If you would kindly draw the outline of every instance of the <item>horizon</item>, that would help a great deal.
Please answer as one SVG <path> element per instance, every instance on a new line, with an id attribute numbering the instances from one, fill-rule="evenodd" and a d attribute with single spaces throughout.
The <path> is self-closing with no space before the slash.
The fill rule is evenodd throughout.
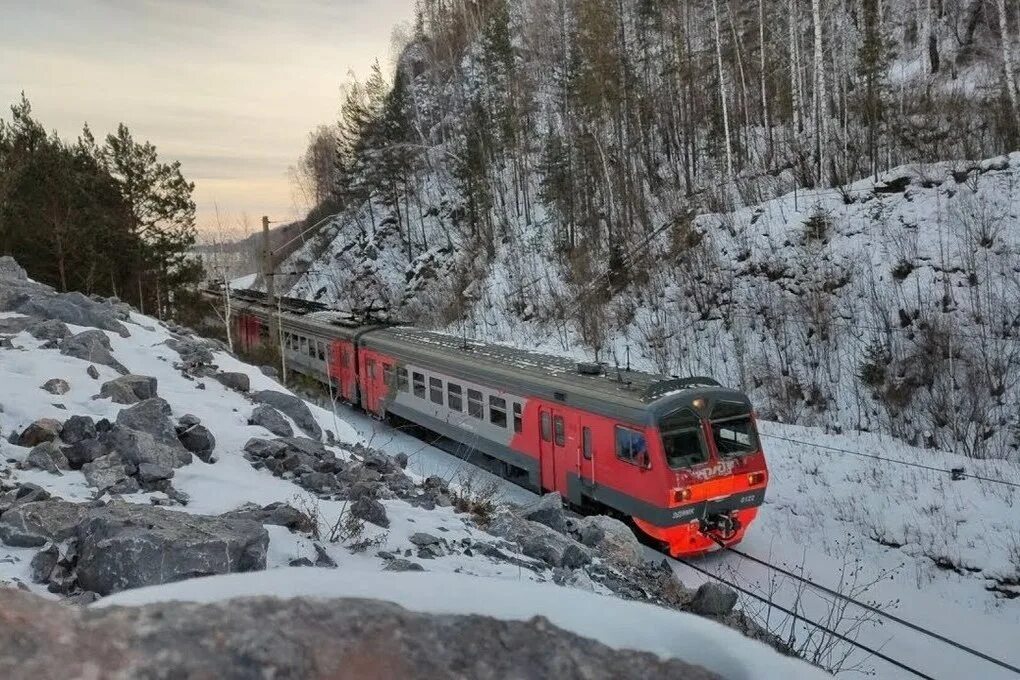
<path id="1" fill-rule="evenodd" d="M 392 36 L 413 17 L 413 0 L 343 0 L 337 3 L 315 0 L 290 7 L 263 0 L 188 0 L 171 6 L 152 1 L 99 0 L 85 7 L 70 0 L 55 0 L 44 5 L 14 3 L 0 32 L 0 93 L 5 120 L 23 92 L 32 105 L 35 117 L 49 130 L 73 141 L 86 123 L 100 140 L 124 122 L 136 139 L 154 143 L 163 162 L 180 161 L 185 178 L 195 183 L 196 223 L 200 233 L 217 229 L 217 208 L 224 227 L 235 231 L 246 216 L 249 232 L 261 228 L 262 214 L 279 224 L 301 218 L 308 207 L 297 196 L 289 172 L 304 151 L 311 129 L 336 120 L 342 86 L 352 72 L 361 81 L 376 60 L 388 71 L 392 62 Z"/>

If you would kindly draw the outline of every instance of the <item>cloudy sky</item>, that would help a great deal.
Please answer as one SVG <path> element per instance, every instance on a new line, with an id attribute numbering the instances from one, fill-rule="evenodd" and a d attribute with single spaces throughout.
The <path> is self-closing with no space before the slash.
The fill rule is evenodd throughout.
<path id="1" fill-rule="evenodd" d="M 186 176 L 195 182 L 200 227 L 213 225 L 215 205 L 226 222 L 236 222 L 245 213 L 254 227 L 264 213 L 282 221 L 295 217 L 295 194 L 287 172 L 304 149 L 311 128 L 336 119 L 340 86 L 352 71 L 362 78 L 376 58 L 388 71 L 392 62 L 391 38 L 396 25 L 408 26 L 413 16 L 412 0 L 0 0 L 0 103 L 6 118 L 8 106 L 25 91 L 37 116 L 49 128 L 74 139 L 86 120 L 98 136 L 113 130 L 123 120 L 137 138 L 154 142 L 163 158 L 181 160 Z"/>

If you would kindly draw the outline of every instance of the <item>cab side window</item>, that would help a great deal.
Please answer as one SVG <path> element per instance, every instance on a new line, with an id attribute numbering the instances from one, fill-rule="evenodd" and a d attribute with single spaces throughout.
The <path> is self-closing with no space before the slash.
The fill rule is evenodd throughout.
<path id="1" fill-rule="evenodd" d="M 643 466 L 647 458 L 647 447 L 645 437 L 642 432 L 629 428 L 618 426 L 616 428 L 616 453 L 617 457 L 626 462 Z"/>

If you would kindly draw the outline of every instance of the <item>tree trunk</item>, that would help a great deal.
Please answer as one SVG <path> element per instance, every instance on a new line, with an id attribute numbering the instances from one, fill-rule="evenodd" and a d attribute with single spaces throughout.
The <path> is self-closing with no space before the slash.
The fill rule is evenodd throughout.
<path id="1" fill-rule="evenodd" d="M 717 0 L 713 0 L 713 15 L 716 50 L 716 55 L 723 120 L 727 166 L 727 177 L 732 180 L 733 174 L 733 162 L 730 138 L 727 98 L 723 68 L 720 32 L 717 4 Z"/>
<path id="2" fill-rule="evenodd" d="M 823 180 L 822 172 L 824 167 L 828 138 L 827 131 L 829 114 L 823 50 L 823 42 L 820 0 L 812 0 L 812 15 L 814 31 L 814 67 L 815 85 L 814 89 L 815 111 L 816 149 L 817 153 L 816 176 L 817 183 L 821 184 Z"/>
<path id="3" fill-rule="evenodd" d="M 1020 103 L 1018 103 L 1018 86 L 1015 79 L 1011 44 L 1011 35 L 1008 29 L 1007 14 L 1005 0 L 996 0 L 1001 38 L 1003 63 L 1005 74 L 1007 92 L 1015 115 L 1020 125 Z"/>

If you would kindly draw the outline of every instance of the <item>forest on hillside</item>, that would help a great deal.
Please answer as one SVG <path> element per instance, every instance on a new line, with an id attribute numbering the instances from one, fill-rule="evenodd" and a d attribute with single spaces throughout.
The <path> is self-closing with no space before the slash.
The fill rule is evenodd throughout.
<path id="1" fill-rule="evenodd" d="M 889 432 L 914 443 L 958 449 L 975 456 L 1014 456 L 1020 448 L 1014 393 L 1020 382 L 1020 253 L 1016 156 L 1001 156 L 1020 147 L 1020 7 L 1000 0 L 700 0 L 685 3 L 637 0 L 422 0 L 392 80 L 378 67 L 366 81 L 346 84 L 338 120 L 316 129 L 300 162 L 302 182 L 317 203 L 308 220 L 328 218 L 318 237 L 289 259 L 290 293 L 355 309 L 379 309 L 419 324 L 621 364 L 629 362 L 667 374 L 708 374 L 751 392 L 765 416 L 788 422 Z"/>
<path id="2" fill-rule="evenodd" d="M 11 108 L 10 120 L 0 119 L 0 254 L 14 256 L 33 279 L 61 291 L 116 296 L 162 319 L 176 312 L 190 285 L 201 278 L 201 266 L 188 254 L 196 239 L 194 185 L 183 177 L 179 162 L 161 162 L 154 144 L 135 140 L 126 124 L 100 141 L 86 124 L 75 141 L 64 140 L 35 117 L 25 96 Z"/>

